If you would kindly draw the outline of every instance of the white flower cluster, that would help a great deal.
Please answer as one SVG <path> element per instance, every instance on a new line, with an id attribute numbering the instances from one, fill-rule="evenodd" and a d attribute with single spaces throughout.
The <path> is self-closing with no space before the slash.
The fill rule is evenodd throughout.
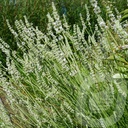
<path id="1" fill-rule="evenodd" d="M 118 17 L 116 18 L 112 12 L 109 6 L 106 7 L 108 14 L 108 15 L 111 21 L 111 25 L 110 23 L 112 29 L 114 30 L 119 37 L 123 43 L 124 45 L 124 41 L 126 44 L 128 41 L 128 34 L 124 28 L 123 27 L 123 26 L 127 26 L 127 23 L 123 25 L 120 23 L 120 17 Z"/>
<path id="2" fill-rule="evenodd" d="M 53 17 L 54 17 L 54 19 L 53 18 L 51 18 L 50 14 L 47 15 L 50 23 L 51 21 L 52 25 L 55 31 L 56 31 L 56 34 L 58 34 L 61 33 L 63 30 L 62 24 L 61 21 L 56 9 L 54 3 L 52 3 L 52 8 L 53 8 Z M 50 26 L 49 27 L 50 27 Z M 50 28 L 49 28 L 50 29 Z"/>
<path id="3" fill-rule="evenodd" d="M 11 26 L 8 20 L 6 20 L 8 27 L 11 32 L 14 36 L 16 39 L 18 36 L 17 32 L 15 32 L 13 28 Z"/>
<path id="4" fill-rule="evenodd" d="M 108 6 L 106 7 L 108 15 L 112 23 L 116 20 L 116 19 L 112 11 L 111 12 L 111 8 Z"/>
<path id="5" fill-rule="evenodd" d="M 100 27 L 101 27 L 102 31 L 105 31 L 103 30 L 108 28 L 105 22 L 101 16 L 99 14 L 97 20 Z"/>
<path id="6" fill-rule="evenodd" d="M 10 49 L 9 51 L 10 46 L 0 38 L 0 43 L 1 41 L 0 46 L 0 48 L 2 51 L 4 53 L 8 56 L 10 56 Z"/>
<path id="7" fill-rule="evenodd" d="M 99 6 L 98 5 L 97 0 L 90 0 L 91 5 L 94 7 L 94 11 L 96 15 L 100 14 L 101 10 Z"/>
<path id="8" fill-rule="evenodd" d="M 86 13 L 87 17 L 87 19 L 86 19 L 88 23 L 88 25 L 91 25 L 90 20 L 90 15 L 89 10 L 87 6 L 87 4 L 85 4 Z"/>

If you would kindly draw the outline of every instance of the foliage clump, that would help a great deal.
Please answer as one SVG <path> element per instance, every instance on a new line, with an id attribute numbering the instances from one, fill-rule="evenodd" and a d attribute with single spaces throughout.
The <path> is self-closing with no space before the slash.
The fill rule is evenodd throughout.
<path id="1" fill-rule="evenodd" d="M 127 101 L 127 90 L 128 68 L 128 62 L 127 58 L 128 52 L 128 44 L 127 21 L 123 23 L 119 23 L 120 18 L 114 16 L 109 5 L 106 8 L 109 19 L 106 23 L 101 15 L 101 10 L 96 0 L 91 0 L 91 4 L 95 15 L 97 18 L 94 31 L 91 30 L 91 24 L 89 11 L 86 5 L 86 11 L 88 12 L 86 25 L 82 15 L 80 15 L 81 24 L 82 28 L 76 24 L 73 25 L 73 29 L 71 31 L 71 27 L 67 22 L 64 14 L 61 21 L 55 6 L 52 2 L 52 7 L 53 9 L 52 14 L 47 13 L 48 20 L 46 33 L 41 32 L 37 26 L 35 27 L 30 23 L 28 21 L 26 16 L 24 16 L 24 20 L 15 20 L 15 30 L 11 25 L 7 19 L 7 24 L 10 31 L 13 34 L 17 50 L 13 50 L 8 44 L 0 38 L 0 48 L 6 56 L 6 66 L 3 66 L 2 61 L 0 67 L 0 93 L 2 93 L 1 100 L 2 105 L 0 106 L 1 112 L 0 123 L 1 127 L 7 127 L 11 128 L 14 127 L 21 128 L 19 127 L 29 128 L 38 127 L 36 128 L 45 127 L 63 128 L 92 127 L 104 127 L 115 126 L 123 123 L 119 121 L 124 113 L 126 119 L 127 111 L 125 108 Z M 88 26 L 90 26 L 90 30 L 88 31 Z M 4 106 L 6 110 L 2 110 Z"/>

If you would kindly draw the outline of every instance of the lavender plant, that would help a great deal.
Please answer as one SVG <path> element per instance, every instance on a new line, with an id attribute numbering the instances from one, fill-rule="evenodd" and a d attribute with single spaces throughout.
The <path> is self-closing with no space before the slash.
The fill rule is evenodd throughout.
<path id="1" fill-rule="evenodd" d="M 39 128 L 43 127 L 52 128 L 61 128 L 98 127 L 115 127 L 125 111 L 125 107 L 127 104 L 127 84 L 128 72 L 127 74 L 128 63 L 127 56 L 128 52 L 127 43 L 128 34 L 125 28 L 126 23 L 120 23 L 118 18 L 114 16 L 109 7 L 107 7 L 109 19 L 108 23 L 104 21 L 100 14 L 101 12 L 96 0 L 91 0 L 91 4 L 94 9 L 95 15 L 97 17 L 97 21 L 95 25 L 95 31 L 93 32 L 85 39 L 85 33 L 89 31 L 81 14 L 80 18 L 82 26 L 82 30 L 76 23 L 73 27 L 73 33 L 70 29 L 70 25 L 68 24 L 64 14 L 63 20 L 60 20 L 60 16 L 58 14 L 54 3 L 52 3 L 53 12 L 47 14 L 48 21 L 47 26 L 47 33 L 41 32 L 37 26 L 33 27 L 32 23 L 29 23 L 26 16 L 24 16 L 24 21 L 20 20 L 15 20 L 15 28 L 14 30 L 7 19 L 7 23 L 8 27 L 15 39 L 15 43 L 19 50 L 16 51 L 11 49 L 9 45 L 0 38 L 0 48 L 6 56 L 6 67 L 1 64 L 0 67 L 0 100 L 1 98 L 0 107 L 1 111 L 0 124 L 1 127 L 18 128 L 31 128 L 35 127 Z M 92 26 L 89 17 L 89 10 L 87 17 L 88 26 Z M 85 10 L 88 10 L 87 5 Z"/>

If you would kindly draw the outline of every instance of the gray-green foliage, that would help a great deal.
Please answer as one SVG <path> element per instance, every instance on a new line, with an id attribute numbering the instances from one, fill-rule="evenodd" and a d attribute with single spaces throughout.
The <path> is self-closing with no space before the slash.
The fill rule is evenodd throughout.
<path id="1" fill-rule="evenodd" d="M 100 15 L 100 9 L 97 4 L 97 1 L 91 0 L 92 6 L 94 8 L 94 12 L 97 18 L 97 24 L 95 24 L 95 31 L 85 39 L 85 33 L 89 31 L 81 15 L 80 17 L 82 26 L 82 30 L 76 23 L 73 27 L 73 31 L 70 31 L 70 24 L 69 26 L 64 15 L 61 21 L 54 5 L 52 3 L 53 10 L 52 14 L 47 14 L 48 19 L 47 28 L 47 33 L 43 33 L 36 27 L 29 23 L 25 15 L 24 20 L 15 20 L 15 31 L 12 27 L 7 19 L 8 26 L 15 39 L 15 42 L 18 48 L 17 51 L 12 50 L 8 44 L 1 39 L 0 40 L 0 47 L 2 51 L 6 56 L 6 68 L 1 63 L 0 72 L 0 88 L 2 93 L 3 91 L 13 113 L 2 111 L 0 122 L 1 127 L 34 128 L 32 127 L 43 128 L 54 128 L 95 127 L 101 127 L 105 128 L 109 126 L 113 127 L 114 123 L 118 122 L 124 111 L 124 106 L 126 105 L 127 91 L 126 81 L 128 76 L 127 70 L 128 68 L 128 62 L 127 57 L 128 51 L 127 46 L 128 40 L 128 33 L 116 17 L 111 12 L 109 7 L 107 7 L 108 12 L 108 16 L 110 16 L 110 20 L 106 24 Z M 91 25 L 89 17 L 87 23 Z M 6 122 L 6 118 L 11 121 Z M 109 118 L 112 114 L 114 117 Z"/>
<path id="2" fill-rule="evenodd" d="M 125 10 L 120 13 L 123 15 L 121 19 L 121 22 L 127 20 L 128 18 L 128 9 Z"/>

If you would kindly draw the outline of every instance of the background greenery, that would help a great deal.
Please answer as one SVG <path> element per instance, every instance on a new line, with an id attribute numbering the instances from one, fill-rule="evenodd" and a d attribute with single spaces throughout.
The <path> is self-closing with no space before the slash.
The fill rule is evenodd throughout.
<path id="1" fill-rule="evenodd" d="M 68 22 L 72 27 L 74 23 L 78 23 L 76 24 L 81 25 L 79 18 L 79 14 L 81 13 L 85 21 L 86 21 L 86 14 L 85 5 L 86 3 L 88 7 L 91 15 L 91 30 L 94 30 L 94 26 L 96 21 L 96 17 L 95 16 L 92 8 L 89 4 L 89 0 L 71 0 L 73 1 L 63 0 L 0 0 L 0 22 L 1 20 L 0 27 L 0 37 L 9 43 L 12 48 L 12 49 L 16 49 L 16 47 L 14 43 L 13 37 L 8 30 L 7 24 L 6 23 L 6 19 L 10 19 L 9 20 L 12 26 L 14 25 L 14 21 L 18 19 L 23 19 L 23 16 L 26 15 L 29 21 L 33 23 L 34 26 L 38 26 L 40 30 L 44 32 L 46 30 L 47 20 L 47 16 L 46 18 L 47 13 L 52 11 L 51 4 L 52 1 L 54 2 L 61 17 L 64 12 L 65 14 L 64 8 L 66 8 L 66 17 Z M 111 0 L 107 1 L 103 0 L 98 0 L 98 3 L 101 8 L 102 12 L 101 10 L 102 17 L 106 20 L 109 18 L 106 15 L 106 11 L 104 7 L 104 6 L 109 5 L 111 5 L 114 12 L 115 6 L 119 12 L 120 12 L 126 9 L 127 7 L 127 3 L 126 5 L 127 0 Z M 2 59 L 3 63 L 5 61 L 4 58 L 4 56 L 0 54 L 0 60 Z"/>

